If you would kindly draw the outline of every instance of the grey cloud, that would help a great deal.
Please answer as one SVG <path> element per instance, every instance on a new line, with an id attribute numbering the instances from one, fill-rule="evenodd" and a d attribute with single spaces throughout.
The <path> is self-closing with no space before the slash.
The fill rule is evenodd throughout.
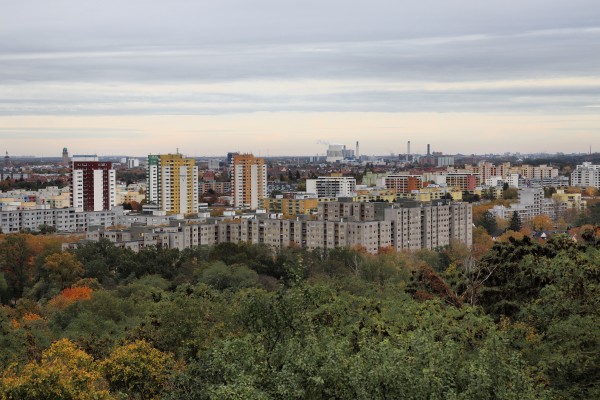
<path id="1" fill-rule="evenodd" d="M 118 48 L 108 51 L 9 53 L 0 54 L 0 81 L 7 82 L 29 81 L 68 81 L 199 82 L 213 82 L 252 79 L 300 79 L 381 78 L 403 80 L 461 81 L 515 77 L 570 76 L 596 75 L 600 59 L 600 30 L 582 29 L 572 30 L 545 31 L 545 35 L 527 34 L 466 37 L 450 37 L 425 40 L 395 40 L 288 44 L 253 46 L 228 45 L 217 48 L 178 48 L 174 47 Z"/>
<path id="2" fill-rule="evenodd" d="M 141 136 L 141 132 L 132 129 L 114 128 L 83 128 L 73 129 L 65 128 L 59 129 L 31 127 L 27 128 L 19 127 L 4 127 L 0 129 L 0 135 L 4 140 L 15 139 L 40 139 L 46 136 L 47 137 L 58 140 L 63 139 L 78 139 L 82 137 L 90 138 L 109 139 L 121 139 L 125 135 L 132 137 Z"/>
<path id="3" fill-rule="evenodd" d="M 89 2 L 71 0 L 41 1 L 7 2 L 0 17 L 0 115 L 81 115 L 212 114 L 263 111 L 476 111 L 577 112 L 598 102 L 598 87 L 522 88 L 433 91 L 360 90 L 289 96 L 239 93 L 186 93 L 183 89 L 170 93 L 121 93 L 96 88 L 93 93 L 79 87 L 80 83 L 105 84 L 124 82 L 143 84 L 164 83 L 223 83 L 263 80 L 276 83 L 307 79 L 406 82 L 457 82 L 597 76 L 600 63 L 600 8 L 595 0 L 547 1 L 543 0 L 488 2 L 478 0 L 436 1 L 432 0 L 351 2 L 339 0 L 321 1 L 240 0 L 202 1 L 180 0 L 172 2 L 142 0 Z M 48 93 L 23 84 L 50 82 L 71 85 L 67 93 Z"/>
<path id="4" fill-rule="evenodd" d="M 157 115 L 178 115 L 189 114 L 206 115 L 266 111 L 341 111 L 350 112 L 373 111 L 400 112 L 425 112 L 429 111 L 446 112 L 480 111 L 484 112 L 507 111 L 542 113 L 557 111 L 569 113 L 580 113 L 600 97 L 600 85 L 591 85 L 587 87 L 529 87 L 503 88 L 426 90 L 400 89 L 372 90 L 358 89 L 339 91 L 331 90 L 313 94 L 300 93 L 294 94 L 273 93 L 268 95 L 260 94 L 217 93 L 185 91 L 185 85 L 169 93 L 152 95 L 123 92 L 90 93 L 85 90 L 66 93 L 62 96 L 54 94 L 24 96 L 20 98 L 0 98 L 0 115 Z"/>

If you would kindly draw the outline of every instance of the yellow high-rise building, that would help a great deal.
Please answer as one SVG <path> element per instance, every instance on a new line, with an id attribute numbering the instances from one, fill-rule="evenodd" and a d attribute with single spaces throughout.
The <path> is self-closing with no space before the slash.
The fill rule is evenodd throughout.
<path id="1" fill-rule="evenodd" d="M 187 158 L 178 153 L 176 154 L 154 155 L 148 155 L 147 192 L 147 203 L 156 204 L 160 209 L 170 214 L 187 213 L 196 213 L 198 210 L 198 169 L 193 158 Z"/>

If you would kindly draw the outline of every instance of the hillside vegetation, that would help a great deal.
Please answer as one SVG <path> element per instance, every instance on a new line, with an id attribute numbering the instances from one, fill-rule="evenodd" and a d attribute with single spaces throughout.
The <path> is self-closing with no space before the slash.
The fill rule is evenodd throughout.
<path id="1" fill-rule="evenodd" d="M 73 252 L 61 252 L 58 241 L 25 235 L 8 235 L 0 238 L 0 331 L 0 398 L 5 399 L 537 399 L 600 399 L 600 252 L 594 229 L 584 234 L 585 242 L 575 243 L 568 237 L 556 237 L 542 244 L 525 237 L 495 244 L 486 253 L 474 255 L 459 243 L 440 250 L 409 253 L 385 251 L 375 257 L 353 248 L 313 252 L 291 247 L 277 252 L 265 246 L 228 244 L 182 251 L 152 248 L 136 254 L 105 241 L 88 243 Z"/>

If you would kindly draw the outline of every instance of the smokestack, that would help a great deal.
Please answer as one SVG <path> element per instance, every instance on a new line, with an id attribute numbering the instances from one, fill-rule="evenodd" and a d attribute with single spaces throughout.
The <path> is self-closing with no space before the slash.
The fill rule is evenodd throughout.
<path id="1" fill-rule="evenodd" d="M 358 159 L 359 157 L 359 143 L 360 142 L 356 141 L 356 145 L 355 158 Z"/>
<path id="2" fill-rule="evenodd" d="M 407 147 L 406 162 L 408 162 L 410 157 L 410 141 L 407 142 Z"/>
<path id="3" fill-rule="evenodd" d="M 427 156 L 430 156 L 430 144 L 427 144 Z"/>

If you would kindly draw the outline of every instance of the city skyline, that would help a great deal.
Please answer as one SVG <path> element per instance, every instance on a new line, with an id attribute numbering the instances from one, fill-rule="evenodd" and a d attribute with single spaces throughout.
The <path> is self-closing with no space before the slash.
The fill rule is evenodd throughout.
<path id="1" fill-rule="evenodd" d="M 299 4 L 270 0 L 249 3 L 240 1 L 205 2 L 111 1 L 93 4 L 66 0 L 51 2 L 6 3 L 0 22 L 0 148 L 14 155 L 50 156 L 68 146 L 70 154 L 128 154 L 136 157 L 179 150 L 189 156 L 219 156 L 237 150 L 259 156 L 324 154 L 325 146 L 320 141 L 345 144 L 351 148 L 359 140 L 362 154 L 404 153 L 407 139 L 413 142 L 413 152 L 423 154 L 428 142 L 434 151 L 448 153 L 583 153 L 600 148 L 600 75 L 595 66 L 600 64 L 600 7 L 590 0 L 545 2 L 540 0 L 486 4 L 472 0 L 451 2 L 423 1 L 418 4 L 388 1 L 362 3 L 305 1 Z"/>

